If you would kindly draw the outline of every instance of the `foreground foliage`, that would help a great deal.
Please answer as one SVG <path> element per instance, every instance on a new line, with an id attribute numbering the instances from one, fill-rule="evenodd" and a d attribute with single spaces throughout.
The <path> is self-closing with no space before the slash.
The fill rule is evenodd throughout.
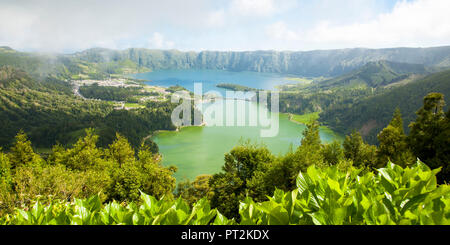
<path id="1" fill-rule="evenodd" d="M 15 208 L 28 206 L 36 200 L 44 204 L 50 204 L 54 200 L 64 200 L 71 201 L 75 198 L 87 198 L 97 194 L 102 201 L 109 201 L 116 200 L 123 202 L 139 200 L 140 190 L 159 198 L 163 196 L 171 196 L 175 187 L 175 179 L 172 175 L 176 171 L 175 167 L 162 167 L 160 155 L 152 153 L 149 146 L 142 144 L 136 153 L 127 140 L 118 133 L 113 143 L 106 148 L 96 147 L 99 136 L 94 134 L 92 130 L 87 130 L 85 137 L 81 138 L 70 148 L 65 148 L 60 145 L 56 145 L 46 160 L 33 151 L 31 144 L 27 139 L 25 134 L 21 133 L 16 136 L 16 141 L 9 153 L 0 152 L 0 215 L 12 212 Z"/>
<path id="2" fill-rule="evenodd" d="M 390 163 L 384 168 L 377 169 L 377 175 L 370 172 L 362 174 L 360 170 L 353 168 L 344 171 L 334 166 L 321 169 L 311 165 L 306 172 L 301 172 L 297 178 L 297 188 L 291 192 L 276 190 L 274 196 L 267 201 L 257 203 L 248 197 L 239 203 L 240 225 L 286 225 L 290 224 L 309 225 L 415 225 L 450 224 L 450 185 L 437 185 L 436 174 L 440 169 L 432 170 L 419 160 L 415 165 L 406 168 Z M 113 201 L 103 206 L 98 195 L 83 200 L 77 199 L 73 202 L 54 202 L 46 207 L 37 201 L 31 209 L 19 209 L 12 215 L 8 215 L 0 220 L 0 224 L 41 225 L 76 224 L 83 225 L 107 225 L 114 224 L 137 225 L 222 225 L 239 224 L 233 219 L 228 219 L 215 209 L 212 209 L 206 197 L 198 201 L 191 207 L 183 200 L 163 197 L 159 200 L 141 192 L 141 199 L 140 203 L 130 202 L 125 206 Z"/>
<path id="3" fill-rule="evenodd" d="M 309 167 L 306 173 L 300 173 L 297 179 L 297 189 L 287 193 L 277 190 L 271 200 L 261 203 L 255 203 L 250 198 L 241 203 L 240 212 L 242 219 L 241 224 L 264 224 L 275 225 L 298 224 L 333 225 L 416 225 L 449 224 L 450 212 L 450 185 L 436 185 L 436 173 L 440 170 L 432 170 L 420 161 L 412 167 L 404 169 L 397 165 L 390 163 L 384 168 L 378 169 L 378 174 L 368 173 L 358 176 L 359 170 L 341 171 L 335 166 L 321 170 L 314 166 Z"/>

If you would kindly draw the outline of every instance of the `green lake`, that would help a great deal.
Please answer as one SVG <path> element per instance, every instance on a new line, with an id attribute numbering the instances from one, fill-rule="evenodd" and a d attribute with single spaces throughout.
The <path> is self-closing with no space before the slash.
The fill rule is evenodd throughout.
<path id="1" fill-rule="evenodd" d="M 177 132 L 161 132 L 153 136 L 153 140 L 157 143 L 165 166 L 174 165 L 179 169 L 175 175 L 178 181 L 186 179 L 194 180 L 199 174 L 213 174 L 221 171 L 224 161 L 224 155 L 241 141 L 249 140 L 253 143 L 263 143 L 276 155 L 286 153 L 290 147 L 299 147 L 305 125 L 290 121 L 287 114 L 276 114 L 279 120 L 279 128 L 278 133 L 275 137 L 267 138 L 260 137 L 261 129 L 268 128 L 261 126 L 214 126 L 206 119 L 207 126 L 199 127 L 185 127 Z M 215 87 L 220 83 L 231 83 L 259 89 L 276 90 L 277 86 L 294 82 L 287 75 L 256 72 L 235 72 L 220 70 L 203 70 L 189 69 L 187 70 L 162 70 L 139 74 L 134 74 L 133 77 L 148 80 L 147 84 L 165 87 L 180 85 L 193 92 L 194 83 L 202 83 L 203 94 L 213 90 L 225 95 L 226 90 Z M 266 108 L 259 108 L 255 103 L 245 101 L 246 117 L 253 112 L 268 113 Z M 327 128 L 321 128 L 320 135 L 323 142 L 328 142 L 340 138 Z M 222 107 L 223 118 L 236 118 L 237 110 L 231 112 Z M 218 104 L 203 104 L 203 113 L 208 108 L 218 107 Z M 272 117 L 271 125 L 275 124 Z"/>
<path id="2" fill-rule="evenodd" d="M 263 144 L 267 146 L 275 155 L 284 154 L 289 151 L 290 147 L 299 147 L 305 125 L 290 121 L 287 114 L 277 114 L 279 121 L 278 134 L 274 137 L 268 137 L 264 138 L 260 137 L 261 130 L 270 128 L 269 127 L 257 126 L 212 126 L 206 120 L 207 126 L 199 127 L 185 127 L 178 131 L 164 131 L 155 135 L 153 139 L 158 145 L 163 158 L 163 165 L 174 165 L 179 169 L 175 175 L 178 181 L 186 179 L 192 180 L 197 176 L 201 174 L 211 174 L 220 172 L 224 162 L 224 155 L 241 142 L 249 140 L 253 143 Z M 330 130 L 323 127 L 320 131 L 320 135 L 323 142 L 330 142 L 335 139 L 340 139 Z M 247 115 L 250 110 L 257 111 L 258 106 L 254 103 L 248 102 L 244 102 L 247 109 Z M 227 110 L 223 110 L 224 120 L 229 115 Z M 269 114 L 264 107 L 259 107 L 263 113 Z M 245 125 L 249 125 L 247 117 Z M 233 114 L 236 119 L 236 109 Z M 209 104 L 205 106 L 218 106 Z"/>

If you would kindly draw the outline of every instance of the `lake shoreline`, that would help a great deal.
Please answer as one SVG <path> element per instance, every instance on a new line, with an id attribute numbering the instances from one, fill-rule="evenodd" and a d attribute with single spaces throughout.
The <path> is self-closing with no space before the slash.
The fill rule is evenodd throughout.
<path id="1" fill-rule="evenodd" d="M 153 131 L 153 133 L 145 137 L 144 140 L 155 137 L 156 135 L 160 133 L 171 132 L 180 132 L 183 128 L 200 127 L 204 127 L 208 125 L 204 122 L 203 123 L 199 125 L 182 126 L 175 128 L 177 129 L 171 130 L 159 130 Z"/>
<path id="2" fill-rule="evenodd" d="M 290 113 L 279 113 L 288 116 L 289 121 L 302 125 L 307 126 L 307 123 L 304 121 L 302 122 L 294 119 L 295 116 L 304 117 L 306 118 L 311 117 L 309 118 L 315 117 L 311 115 L 316 113 L 302 114 L 302 115 Z M 319 126 L 319 128 L 329 133 L 334 135 L 338 140 L 342 142 L 344 139 L 344 137 L 333 130 L 326 126 Z"/>

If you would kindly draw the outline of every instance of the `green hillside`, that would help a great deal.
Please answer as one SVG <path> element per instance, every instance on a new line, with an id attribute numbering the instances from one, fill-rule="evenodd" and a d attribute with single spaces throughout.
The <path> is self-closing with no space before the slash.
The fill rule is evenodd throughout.
<path id="1" fill-rule="evenodd" d="M 376 143 L 376 135 L 390 120 L 394 111 L 397 107 L 401 110 L 405 123 L 405 128 L 407 131 L 407 125 L 416 118 L 415 113 L 422 105 L 424 96 L 432 92 L 443 93 L 448 104 L 450 96 L 450 70 L 446 71 L 432 74 L 423 78 L 400 87 L 396 87 L 379 94 L 358 100 L 351 104 L 335 104 L 320 114 L 320 120 L 324 123 L 340 133 L 347 134 L 354 129 L 360 130 L 367 140 L 372 143 Z"/>
<path id="2" fill-rule="evenodd" d="M 302 52 L 282 51 L 262 51 L 228 52 L 209 51 L 195 52 L 184 52 L 176 50 L 154 50 L 139 48 L 132 48 L 124 50 L 116 50 L 100 48 L 94 48 L 72 54 L 54 55 L 20 52 L 7 47 L 0 47 L 0 65 L 11 65 L 34 75 L 41 75 L 55 74 L 64 79 L 102 79 L 112 74 L 126 74 L 151 71 L 161 69 L 215 69 L 235 71 L 247 71 L 280 73 L 308 77 L 330 77 L 339 76 L 353 71 L 360 68 L 369 63 L 374 67 L 366 67 L 370 73 L 377 65 L 387 66 L 387 71 L 382 73 L 380 80 L 376 77 L 372 78 L 376 83 L 391 80 L 394 74 L 389 74 L 391 69 L 396 74 L 410 73 L 411 69 L 415 71 L 423 70 L 422 65 L 438 70 L 450 66 L 448 58 L 450 54 L 450 46 L 420 49 L 416 48 L 370 49 L 359 49 L 323 50 Z M 366 79 L 363 71 L 360 79 Z M 401 63 L 411 63 L 419 65 L 406 65 Z"/>
<path id="3" fill-rule="evenodd" d="M 9 66 L 0 67 L 0 115 L 1 119 L 0 124 L 0 146 L 9 146 L 17 133 L 22 129 L 29 135 L 36 147 L 45 148 L 50 147 L 58 142 L 65 145 L 73 143 L 83 133 L 85 128 L 95 128 L 100 136 L 99 145 L 109 145 L 114 138 L 117 131 L 128 138 L 133 147 L 138 147 L 144 138 L 154 130 L 167 129 L 174 129 L 170 119 L 170 112 L 177 105 L 165 102 L 148 104 L 146 108 L 131 111 L 123 110 L 113 110 L 113 106 L 104 101 L 84 100 L 73 95 L 72 87 L 69 83 L 50 77 L 40 80 L 36 80 L 23 71 Z"/>
<path id="4" fill-rule="evenodd" d="M 327 89 L 335 87 L 350 87 L 365 86 L 374 88 L 386 86 L 406 79 L 413 74 L 424 74 L 428 71 L 423 64 L 413 64 L 401 63 L 386 61 L 378 61 L 374 62 L 370 62 L 359 69 L 333 79 L 321 81 L 311 86 L 323 89 Z"/>

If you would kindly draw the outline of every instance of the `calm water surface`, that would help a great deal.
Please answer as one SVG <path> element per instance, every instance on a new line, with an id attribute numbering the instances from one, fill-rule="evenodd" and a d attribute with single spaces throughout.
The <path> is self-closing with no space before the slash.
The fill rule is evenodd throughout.
<path id="1" fill-rule="evenodd" d="M 186 127 L 177 132 L 160 132 L 152 138 L 158 145 L 163 158 L 163 165 L 174 165 L 179 168 L 175 176 L 178 181 L 185 179 L 193 180 L 197 176 L 201 174 L 212 174 L 221 171 L 224 161 L 224 155 L 240 142 L 248 140 L 252 142 L 266 145 L 275 155 L 284 154 L 291 148 L 299 146 L 305 126 L 290 121 L 286 114 L 275 114 L 279 121 L 279 131 L 277 137 L 265 138 L 260 138 L 261 129 L 268 129 L 268 127 L 258 126 L 235 126 L 212 126 L 211 122 L 206 121 L 207 126 L 201 127 Z M 266 73 L 218 71 L 214 70 L 165 70 L 133 75 L 135 78 L 152 80 L 147 84 L 166 87 L 180 85 L 193 92 L 194 82 L 201 82 L 203 87 L 203 93 L 213 90 L 223 93 L 225 90 L 214 87 L 220 83 L 232 83 L 259 89 L 274 89 L 278 85 L 292 82 L 281 75 Z M 212 104 L 202 104 L 202 111 L 214 109 L 218 112 L 223 114 L 224 119 L 231 116 L 237 117 L 236 111 L 239 103 L 235 103 L 235 110 L 225 110 L 225 103 L 216 102 Z M 267 109 L 252 102 L 241 102 L 241 105 L 245 105 L 245 114 L 248 118 L 249 112 L 270 114 Z M 321 140 L 327 142 L 331 141 L 337 137 L 328 130 L 320 131 Z"/>

